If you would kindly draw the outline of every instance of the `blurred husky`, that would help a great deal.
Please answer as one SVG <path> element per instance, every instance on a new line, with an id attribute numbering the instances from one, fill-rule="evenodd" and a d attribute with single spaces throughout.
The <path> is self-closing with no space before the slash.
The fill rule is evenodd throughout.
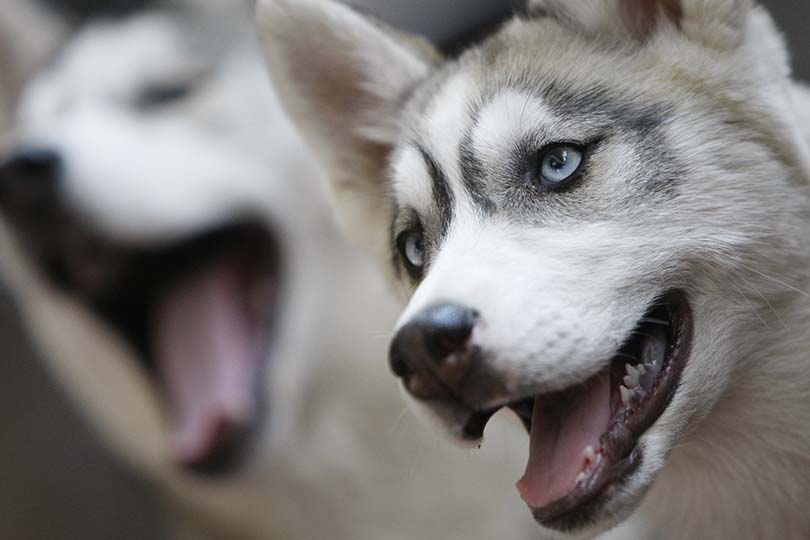
<path id="1" fill-rule="evenodd" d="M 276 101 L 252 29 L 252 12 L 244 2 L 177 2 L 85 26 L 23 92 L 14 135 L 0 167 L 0 205 L 5 223 L 2 246 L 2 269 L 53 372 L 112 449 L 165 489 L 178 513 L 178 532 L 192 538 L 327 538 L 359 540 L 430 538 L 526 538 L 506 471 L 515 472 L 513 433 L 501 429 L 503 444 L 476 463 L 424 437 L 404 412 L 385 364 L 385 331 L 396 314 L 370 262 L 340 239 L 333 223 L 316 160 L 305 150 Z"/>
<path id="2" fill-rule="evenodd" d="M 390 349 L 390 364 L 417 408 L 463 442 L 478 443 L 490 415 L 502 408 L 513 409 L 530 432 L 530 457 L 518 490 L 545 532 L 563 538 L 591 538 L 607 532 L 609 538 L 801 539 L 810 537 L 810 338 L 808 184 L 810 177 L 810 95 L 791 80 L 783 41 L 766 11 L 749 0 L 537 0 L 488 39 L 454 59 L 443 59 L 428 46 L 328 0 L 261 0 L 259 12 L 269 56 L 286 105 L 328 167 L 343 221 L 386 265 L 408 302 Z"/>

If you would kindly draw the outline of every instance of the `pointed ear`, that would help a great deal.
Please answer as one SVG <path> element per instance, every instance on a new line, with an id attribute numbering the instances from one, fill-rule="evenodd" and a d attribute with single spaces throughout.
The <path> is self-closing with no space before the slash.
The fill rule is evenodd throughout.
<path id="1" fill-rule="evenodd" d="M 724 49 L 733 48 L 741 42 L 744 23 L 751 6 L 751 0 L 529 0 L 530 12 L 553 17 L 591 33 L 604 33 L 644 40 L 665 26 L 678 29 L 686 36 L 708 47 Z"/>
<path id="2" fill-rule="evenodd" d="M 440 59 L 434 48 L 418 38 L 404 36 L 332 0 L 259 0 L 257 15 L 271 74 L 282 101 L 306 140 L 326 166 L 340 221 L 352 236 L 376 252 L 387 249 L 386 229 L 390 204 L 387 199 L 386 173 L 388 157 L 400 134 L 400 118 L 403 104 L 412 89 L 429 74 Z"/>

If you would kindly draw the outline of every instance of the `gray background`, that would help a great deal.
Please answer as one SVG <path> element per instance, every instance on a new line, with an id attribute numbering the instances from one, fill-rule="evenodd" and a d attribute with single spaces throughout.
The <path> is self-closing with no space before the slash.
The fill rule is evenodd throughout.
<path id="1" fill-rule="evenodd" d="M 15 319 L 13 303 L 0 290 L 0 352 L 0 540 L 110 540 L 159 540 L 165 537 L 161 516 L 152 489 L 122 468 L 98 446 L 92 434 L 74 413 L 60 391 L 51 382 L 24 338 L 24 331 Z M 442 40 L 467 33 L 502 15 L 513 2 L 488 0 L 349 0 L 406 29 L 423 31 L 431 37 Z M 798 0 L 774 0 L 766 2 L 789 35 L 797 73 L 810 80 L 810 40 L 806 37 L 810 26 L 810 2 Z"/>

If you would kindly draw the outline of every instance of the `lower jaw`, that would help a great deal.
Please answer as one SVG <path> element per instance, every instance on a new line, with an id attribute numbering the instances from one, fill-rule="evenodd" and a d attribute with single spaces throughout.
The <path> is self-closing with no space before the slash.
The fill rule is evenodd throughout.
<path id="1" fill-rule="evenodd" d="M 600 521 L 608 506 L 622 489 L 632 480 L 633 475 L 641 466 L 643 459 L 643 453 L 639 447 L 635 447 L 628 457 L 619 461 L 614 465 L 615 475 L 590 494 L 584 498 L 570 494 L 542 508 L 530 508 L 533 516 L 537 523 L 546 528 L 561 532 L 568 532 L 582 530 Z"/>

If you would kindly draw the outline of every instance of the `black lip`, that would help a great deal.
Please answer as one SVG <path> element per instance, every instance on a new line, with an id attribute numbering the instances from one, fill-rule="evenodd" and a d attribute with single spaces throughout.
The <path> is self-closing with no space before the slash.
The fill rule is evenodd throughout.
<path id="1" fill-rule="evenodd" d="M 686 293 L 676 290 L 663 295 L 649 311 L 664 310 L 668 313 L 669 326 L 667 352 L 662 370 L 643 400 L 613 419 L 608 431 L 600 438 L 604 459 L 591 470 L 584 482 L 575 486 L 569 494 L 542 508 L 531 508 L 533 515 L 540 524 L 548 528 L 563 531 L 576 530 L 593 521 L 614 493 L 640 465 L 643 459 L 643 453 L 637 445 L 638 439 L 652 426 L 668 407 L 678 387 L 681 375 L 689 359 L 693 334 L 693 317 Z"/>

